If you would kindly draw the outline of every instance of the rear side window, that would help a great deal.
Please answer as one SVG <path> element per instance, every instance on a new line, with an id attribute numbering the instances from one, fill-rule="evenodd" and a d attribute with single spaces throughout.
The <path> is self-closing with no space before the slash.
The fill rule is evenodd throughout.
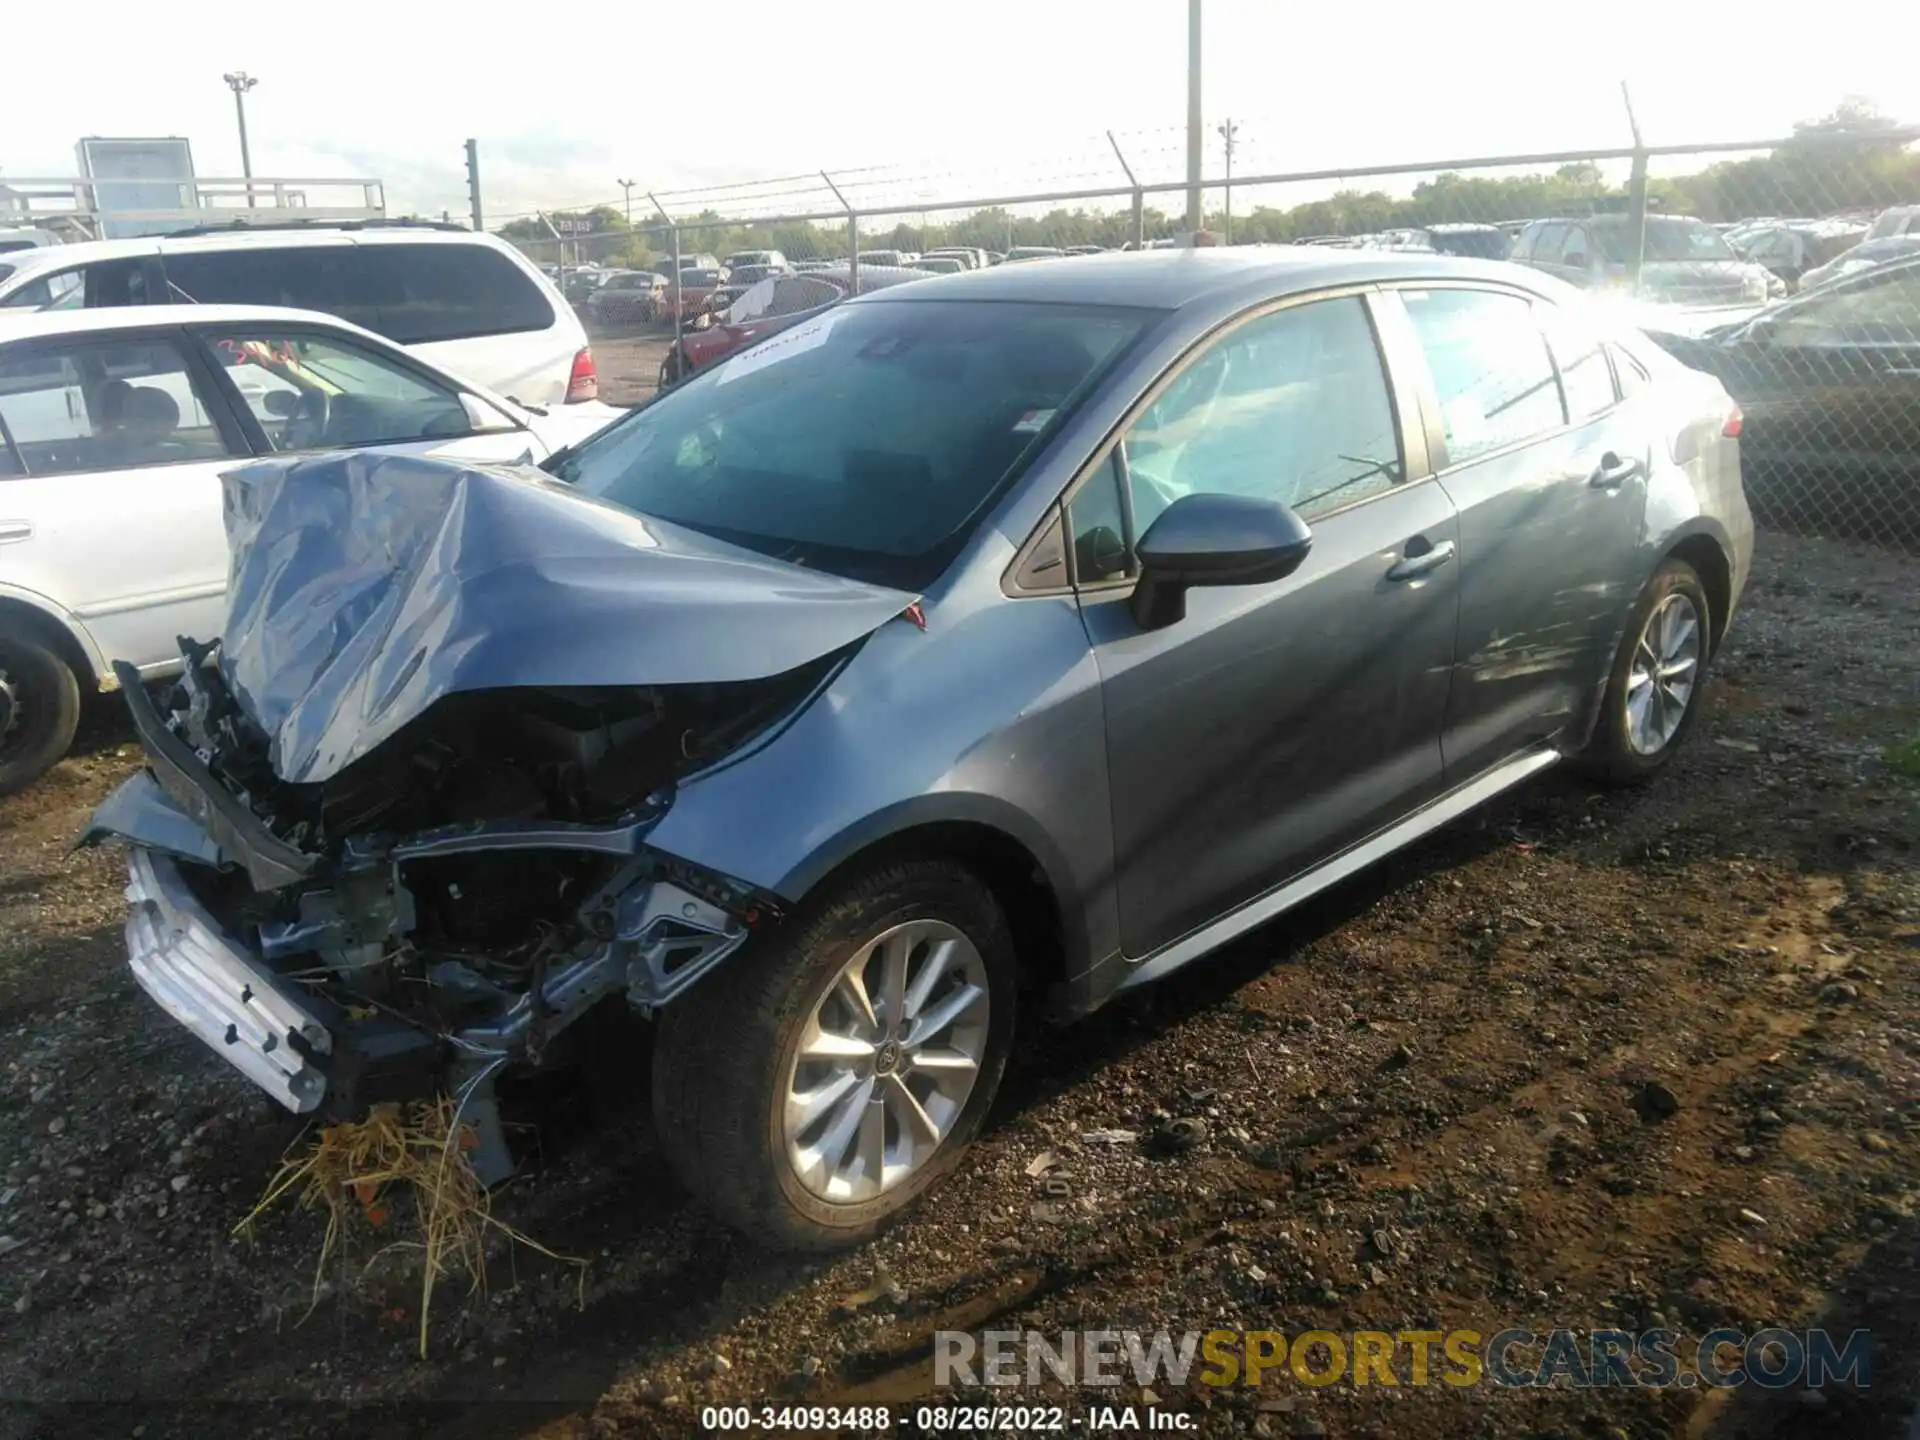
<path id="1" fill-rule="evenodd" d="M 1617 400 L 1613 376 L 1601 339 L 1579 316 L 1563 309 L 1542 305 L 1536 309 L 1544 325 L 1559 372 L 1568 419 L 1578 422 L 1597 415 L 1610 408 Z"/>
<path id="2" fill-rule="evenodd" d="M 1441 409 L 1448 462 L 1454 465 L 1556 428 L 1565 422 L 1553 363 L 1529 302 L 1516 296 L 1492 291 L 1437 290 L 1401 292 L 1404 303 L 1429 364 Z"/>
<path id="3" fill-rule="evenodd" d="M 554 324 L 553 308 L 531 279 L 506 257 L 486 247 L 469 244 L 311 245 L 171 255 L 164 260 L 169 281 L 192 300 L 207 303 L 286 305 L 334 314 L 406 345 L 544 330 Z"/>
<path id="4" fill-rule="evenodd" d="M 831 303 L 842 294 L 841 288 L 829 282 L 801 277 L 789 277 L 778 280 L 770 315 L 780 316 L 800 313 Z"/>

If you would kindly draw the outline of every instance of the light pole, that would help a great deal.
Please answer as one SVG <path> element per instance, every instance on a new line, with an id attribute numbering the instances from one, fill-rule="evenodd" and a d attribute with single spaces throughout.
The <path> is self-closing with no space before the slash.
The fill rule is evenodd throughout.
<path id="1" fill-rule="evenodd" d="M 1229 119 L 1216 128 L 1223 139 L 1225 158 L 1225 195 L 1224 238 L 1226 244 L 1232 245 L 1231 182 L 1233 157 L 1238 126 Z"/>
<path id="2" fill-rule="evenodd" d="M 257 79 L 248 75 L 244 70 L 224 73 L 223 79 L 233 92 L 235 100 L 241 155 L 243 176 L 248 183 L 246 189 L 248 208 L 254 207 L 254 194 L 251 182 L 252 174 L 244 101 L 244 94 L 257 84 Z"/>
<path id="3" fill-rule="evenodd" d="M 1203 226 L 1203 206 L 1201 186 L 1204 141 L 1201 92 L 1202 0 L 1188 0 L 1188 101 L 1187 144 L 1187 229 L 1190 234 L 1198 232 Z"/>
<path id="4" fill-rule="evenodd" d="M 620 179 L 616 182 L 622 187 L 625 199 L 625 217 L 628 230 L 632 230 L 631 201 L 632 189 L 637 182 L 625 179 Z"/>

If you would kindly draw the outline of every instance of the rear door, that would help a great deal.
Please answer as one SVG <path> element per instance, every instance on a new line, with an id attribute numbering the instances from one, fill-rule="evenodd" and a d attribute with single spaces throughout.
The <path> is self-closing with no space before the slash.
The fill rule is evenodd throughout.
<path id="1" fill-rule="evenodd" d="M 151 669 L 178 659 L 177 636 L 210 638 L 220 626 L 228 567 L 218 474 L 249 451 L 238 425 L 177 330 L 24 343 L 0 349 L 0 414 L 16 458 L 0 492 L 0 582 L 41 595 L 84 625 L 104 656 Z"/>
<path id="2" fill-rule="evenodd" d="M 1170 375 L 1070 502 L 1068 531 L 1084 617 L 1102 675 L 1123 945 L 1140 958 L 1265 892 L 1433 797 L 1443 780 L 1439 736 L 1450 679 L 1460 572 L 1455 508 L 1438 484 L 1410 483 L 1402 411 L 1382 364 L 1366 295 L 1355 293 L 1295 302 L 1235 324 Z M 1205 491 L 1271 498 L 1290 505 L 1313 528 L 1313 549 L 1295 574 L 1268 585 L 1191 589 L 1183 620 L 1143 632 L 1129 609 L 1135 540 L 1175 498 Z"/>
<path id="3" fill-rule="evenodd" d="M 1442 741 L 1449 785 L 1461 783 L 1525 748 L 1559 739 L 1582 724 L 1609 669 L 1618 632 L 1643 580 L 1638 545 L 1645 510 L 1651 429 L 1636 405 L 1621 405 L 1606 349 L 1574 312 L 1504 289 L 1408 285 L 1394 290 L 1427 372 L 1422 379 L 1428 446 L 1439 481 L 1458 508 L 1462 554 L 1458 652 Z"/>

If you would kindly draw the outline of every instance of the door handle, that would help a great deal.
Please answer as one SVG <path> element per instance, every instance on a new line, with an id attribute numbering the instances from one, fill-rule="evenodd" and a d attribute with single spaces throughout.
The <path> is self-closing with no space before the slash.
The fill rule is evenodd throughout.
<path id="1" fill-rule="evenodd" d="M 1630 458 L 1624 459 L 1610 451 L 1603 454 L 1600 465 L 1589 476 L 1589 484 L 1593 489 L 1616 490 L 1641 474 L 1643 468 L 1640 461 Z"/>
<path id="2" fill-rule="evenodd" d="M 30 521 L 0 521 L 0 543 L 23 541 L 31 538 L 34 529 Z"/>
<path id="3" fill-rule="evenodd" d="M 1386 578 L 1393 581 L 1406 581 L 1422 577 L 1438 569 L 1450 561 L 1456 553 L 1455 541 L 1445 540 L 1418 554 L 1405 556 L 1386 571 Z"/>

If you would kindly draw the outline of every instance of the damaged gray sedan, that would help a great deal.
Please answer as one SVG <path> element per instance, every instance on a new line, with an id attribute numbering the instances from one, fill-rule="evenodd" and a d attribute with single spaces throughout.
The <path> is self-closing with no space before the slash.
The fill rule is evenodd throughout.
<path id="1" fill-rule="evenodd" d="M 1682 742 L 1746 576 L 1752 535 L 1738 469 L 1738 414 L 1722 390 L 1535 273 L 1443 256 L 1257 249 L 1094 257 L 944 277 L 855 300 L 740 354 L 535 470 L 359 454 L 254 466 L 225 479 L 233 584 L 223 640 L 185 641 L 185 676 L 159 698 L 122 676 L 150 767 L 103 803 L 84 839 L 128 842 L 133 975 L 173 1016 L 293 1112 L 348 1117 L 383 1099 L 453 1092 L 476 1130 L 484 1179 L 512 1169 L 494 1090 L 502 1074 L 563 1061 L 597 1007 L 631 1005 L 657 1021 L 652 1099 L 666 1155 L 692 1191 L 739 1226 L 787 1245 L 856 1241 L 950 1170 L 984 1120 L 1022 1017 L 1075 1016 L 1174 970 L 1565 757 L 1615 781 L 1651 777 Z"/>

